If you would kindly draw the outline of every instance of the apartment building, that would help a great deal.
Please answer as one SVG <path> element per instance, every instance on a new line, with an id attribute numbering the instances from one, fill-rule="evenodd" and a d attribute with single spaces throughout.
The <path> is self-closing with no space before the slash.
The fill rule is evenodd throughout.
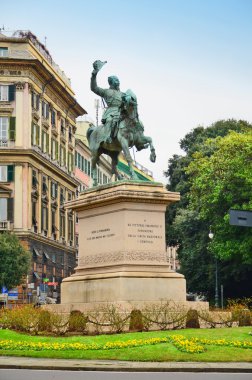
<path id="1" fill-rule="evenodd" d="M 72 273 L 76 264 L 75 233 L 75 215 L 70 211 L 64 210 L 64 202 L 75 197 L 79 183 L 74 174 L 76 118 L 86 112 L 78 103 L 74 96 L 70 81 L 55 63 L 45 46 L 30 32 L 19 32 L 10 37 L 0 34 L 0 230 L 13 231 L 20 239 L 26 248 L 30 250 L 33 258 L 31 271 L 26 281 L 27 292 L 39 288 L 42 292 L 56 296 L 59 292 L 61 280 Z"/>

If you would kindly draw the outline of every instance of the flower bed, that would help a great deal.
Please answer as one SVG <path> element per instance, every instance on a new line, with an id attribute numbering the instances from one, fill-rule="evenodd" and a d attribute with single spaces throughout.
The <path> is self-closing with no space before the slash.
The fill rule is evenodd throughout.
<path id="1" fill-rule="evenodd" d="M 191 338 L 187 338 L 182 335 L 174 335 L 176 334 L 161 338 L 137 339 L 133 339 L 125 341 L 111 341 L 104 344 L 99 344 L 93 343 L 89 344 L 81 343 L 60 343 L 38 342 L 6 340 L 0 340 L 0 349 L 4 351 L 8 350 L 33 351 L 63 351 L 86 350 L 106 350 L 130 348 L 168 343 L 172 344 L 180 351 L 192 354 L 197 353 L 202 353 L 206 351 L 206 345 L 225 346 L 247 349 L 252 349 L 252 342 L 250 341 L 229 340 L 223 339 L 204 339 L 195 337 Z"/>

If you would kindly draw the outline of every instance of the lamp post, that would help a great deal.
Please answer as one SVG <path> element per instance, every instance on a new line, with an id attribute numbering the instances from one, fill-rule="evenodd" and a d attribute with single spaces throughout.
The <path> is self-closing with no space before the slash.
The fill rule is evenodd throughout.
<path id="1" fill-rule="evenodd" d="M 218 308 L 219 306 L 218 288 L 218 266 L 217 257 L 215 257 L 215 307 Z M 211 225 L 210 228 L 209 235 L 208 235 L 211 240 L 213 239 L 214 235 L 212 231 L 211 230 Z"/>

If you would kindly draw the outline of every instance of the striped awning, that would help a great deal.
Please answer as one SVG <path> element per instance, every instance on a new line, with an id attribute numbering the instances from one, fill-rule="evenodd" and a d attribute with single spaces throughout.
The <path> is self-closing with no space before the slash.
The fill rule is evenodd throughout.
<path id="1" fill-rule="evenodd" d="M 36 278 L 37 279 L 41 279 L 38 273 L 37 272 L 33 272 L 33 274 Z"/>
<path id="2" fill-rule="evenodd" d="M 43 255 L 44 255 L 46 259 L 50 259 L 50 257 L 46 251 L 43 251 Z"/>

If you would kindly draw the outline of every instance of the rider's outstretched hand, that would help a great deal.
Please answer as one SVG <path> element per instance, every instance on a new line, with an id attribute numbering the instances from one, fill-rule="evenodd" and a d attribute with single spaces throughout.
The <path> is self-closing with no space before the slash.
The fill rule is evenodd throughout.
<path id="1" fill-rule="evenodd" d="M 93 64 L 94 71 L 93 69 L 92 74 L 96 75 L 100 70 L 107 62 L 107 61 L 96 60 Z"/>

